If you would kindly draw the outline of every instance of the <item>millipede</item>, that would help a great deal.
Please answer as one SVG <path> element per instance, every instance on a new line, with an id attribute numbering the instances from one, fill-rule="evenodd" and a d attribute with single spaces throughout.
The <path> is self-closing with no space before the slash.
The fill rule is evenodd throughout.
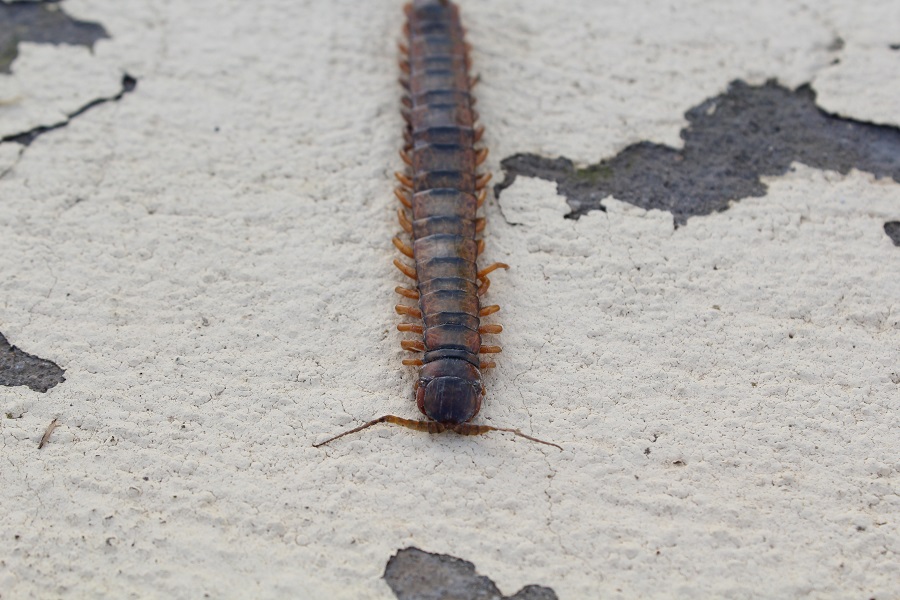
<path id="1" fill-rule="evenodd" d="M 392 244 L 415 265 L 395 259 L 393 264 L 416 284 L 414 288 L 396 287 L 398 295 L 417 302 L 417 306 L 398 304 L 395 311 L 416 321 L 398 324 L 399 331 L 418 335 L 418 339 L 401 341 L 402 349 L 421 354 L 421 358 L 403 359 L 403 365 L 420 367 L 415 389 L 417 407 L 428 419 L 421 422 L 388 414 L 321 442 L 316 447 L 380 423 L 386 422 L 429 433 L 452 431 L 462 435 L 478 435 L 493 431 L 509 432 L 539 443 L 562 448 L 515 430 L 470 423 L 479 412 L 485 392 L 481 372 L 496 366 L 492 360 L 481 361 L 481 356 L 500 353 L 500 346 L 482 344 L 482 336 L 501 333 L 499 324 L 482 324 L 481 319 L 500 311 L 499 305 L 482 306 L 481 299 L 490 286 L 489 273 L 509 265 L 497 263 L 478 269 L 477 260 L 484 250 L 484 240 L 475 237 L 484 230 L 485 220 L 476 215 L 486 198 L 490 173 L 477 173 L 489 151 L 479 145 L 485 129 L 476 125 L 478 119 L 471 90 L 478 79 L 470 76 L 470 46 L 466 44 L 457 6 L 447 0 L 416 0 L 406 5 L 405 41 L 400 44 L 403 96 L 402 113 L 406 122 L 405 143 L 399 154 L 407 169 L 395 174 L 400 185 L 394 192 L 401 205 L 398 211 L 399 223 L 412 245 L 395 236 Z"/>

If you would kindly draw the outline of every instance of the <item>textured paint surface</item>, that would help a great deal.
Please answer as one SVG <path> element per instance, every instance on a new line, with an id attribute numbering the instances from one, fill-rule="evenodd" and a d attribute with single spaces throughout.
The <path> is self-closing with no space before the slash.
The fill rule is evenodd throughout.
<path id="1" fill-rule="evenodd" d="M 119 101 L 124 95 L 133 91 L 136 87 L 137 81 L 126 73 L 122 78 L 120 91 L 116 94 L 109 97 L 93 99 L 66 116 L 63 120 L 55 123 L 33 127 L 26 131 L 8 134 L 0 139 L 0 144 L 18 144 L 22 146 L 29 146 L 39 136 L 66 126 L 74 119 L 84 114 L 90 110 L 105 103 Z"/>
<path id="2" fill-rule="evenodd" d="M 116 95 L 126 72 L 140 82 L 135 90 L 37 138 L 16 163 L 20 144 L 0 144 L 0 161 L 13 167 L 0 180 L 0 332 L 28 352 L 66 368 L 66 381 L 43 394 L 24 387 L 0 387 L 0 438 L 3 466 L 0 470 L 0 587 L 5 597 L 180 598 L 216 597 L 393 599 L 383 574 L 387 558 L 410 545 L 470 561 L 507 593 L 537 582 L 562 598 L 892 598 L 900 575 L 900 416 L 900 322 L 898 252 L 882 225 L 900 219 L 897 182 L 854 170 L 846 174 L 803 166 L 763 181 L 768 191 L 673 230 L 671 214 L 611 199 L 579 220 L 564 219 L 570 208 L 553 183 L 522 176 L 487 206 L 487 256 L 513 265 L 495 278 L 485 301 L 502 304 L 503 346 L 480 417 L 485 424 L 517 427 L 564 446 L 564 453 L 506 435 L 466 438 L 382 428 L 329 449 L 313 449 L 311 443 L 382 413 L 417 416 L 394 325 L 396 201 L 391 193 L 402 124 L 396 61 L 403 2 L 198 0 L 191 2 L 68 0 L 61 5 L 72 18 L 102 23 L 110 36 L 93 47 L 22 43 L 11 74 L 0 76 L 1 135 L 55 122 L 92 100 Z M 497 0 L 460 3 L 470 38 L 491 171 L 513 153 L 568 157 L 577 165 L 592 164 L 642 140 L 679 148 L 685 112 L 739 80 L 758 87 L 773 77 L 791 90 L 808 81 L 824 111 L 898 127 L 891 99 L 897 57 L 896 2 L 762 0 L 756 3 Z M 850 51 L 868 68 L 836 79 Z M 36 445 L 54 417 L 60 423 L 41 452 Z"/>

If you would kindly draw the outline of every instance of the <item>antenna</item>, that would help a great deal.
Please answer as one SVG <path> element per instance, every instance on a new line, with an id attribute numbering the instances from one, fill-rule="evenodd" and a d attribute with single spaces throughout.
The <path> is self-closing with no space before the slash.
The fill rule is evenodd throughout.
<path id="1" fill-rule="evenodd" d="M 453 424 L 444 424 L 434 421 L 420 421 L 402 418 L 394 415 L 385 415 L 313 445 L 317 448 L 325 445 L 337 439 L 363 430 L 375 425 L 386 422 L 402 426 L 406 428 L 433 434 L 448 431 L 452 431 L 460 435 L 481 435 L 493 431 L 512 433 L 534 442 L 555 447 L 562 451 L 562 447 L 557 444 L 538 439 L 523 433 L 517 429 L 496 427 L 469 423 Z"/>

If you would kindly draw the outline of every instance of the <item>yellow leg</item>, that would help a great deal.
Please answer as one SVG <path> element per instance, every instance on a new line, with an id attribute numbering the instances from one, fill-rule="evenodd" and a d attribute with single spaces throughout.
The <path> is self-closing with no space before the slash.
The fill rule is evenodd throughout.
<path id="1" fill-rule="evenodd" d="M 479 313 L 479 317 L 485 317 L 500 311 L 501 307 L 498 305 L 490 305 L 481 308 Z"/>
<path id="2" fill-rule="evenodd" d="M 412 179 L 408 176 L 404 174 L 399 172 L 395 172 L 395 178 L 403 185 L 407 188 L 412 189 L 414 188 L 414 183 Z"/>
<path id="3" fill-rule="evenodd" d="M 394 192 L 399 201 L 408 209 L 412 209 L 412 204 L 410 198 L 406 196 L 403 192 L 401 188 L 395 188 Z"/>
<path id="4" fill-rule="evenodd" d="M 413 232 L 413 228 L 412 224 L 405 213 L 402 209 L 398 209 L 398 220 L 400 225 L 407 233 L 412 234 Z"/>
<path id="5" fill-rule="evenodd" d="M 412 248 L 404 243 L 397 237 L 395 236 L 392 240 L 393 245 L 403 254 L 410 258 L 414 258 L 414 252 Z"/>
<path id="6" fill-rule="evenodd" d="M 481 190 L 485 188 L 487 184 L 492 178 L 492 173 L 485 173 L 480 176 L 476 179 L 475 186 L 476 190 Z M 408 186 L 412 188 L 412 185 Z"/>
<path id="7" fill-rule="evenodd" d="M 421 312 L 418 308 L 401 305 L 396 305 L 395 310 L 398 314 L 410 316 L 419 319 L 423 318 Z"/>
<path id="8" fill-rule="evenodd" d="M 411 289 L 399 286 L 395 288 L 395 292 L 403 296 L 412 299 L 417 300 L 419 299 L 419 295 L 418 291 Z"/>
<path id="9" fill-rule="evenodd" d="M 491 281 L 487 277 L 483 277 L 482 282 L 476 292 L 477 296 L 483 296 L 491 285 Z"/>
<path id="10" fill-rule="evenodd" d="M 481 270 L 477 274 L 477 278 L 483 279 L 487 275 L 496 270 L 500 268 L 509 269 L 509 265 L 502 263 L 497 262 Z"/>
<path id="11" fill-rule="evenodd" d="M 498 324 L 487 324 L 479 327 L 479 334 L 500 334 L 503 330 L 502 326 Z"/>
<path id="12" fill-rule="evenodd" d="M 398 260 L 394 258 L 393 264 L 403 273 L 407 276 L 414 280 L 418 279 L 415 269 L 402 263 Z"/>

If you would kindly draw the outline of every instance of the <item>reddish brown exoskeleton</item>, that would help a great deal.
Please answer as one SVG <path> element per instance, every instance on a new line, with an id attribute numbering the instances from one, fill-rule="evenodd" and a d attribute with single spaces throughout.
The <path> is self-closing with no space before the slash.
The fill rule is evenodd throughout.
<path id="1" fill-rule="evenodd" d="M 485 200 L 490 173 L 480 174 L 476 171 L 487 157 L 487 149 L 476 147 L 485 130 L 478 126 L 471 89 L 476 80 L 469 76 L 470 58 L 457 7 L 447 0 L 415 0 L 406 6 L 408 42 L 401 45 L 401 70 L 406 74 L 401 82 L 407 90 L 403 112 L 407 125 L 401 157 L 409 168 L 407 172 L 395 174 L 402 185 L 395 192 L 403 207 L 399 212 L 399 223 L 412 240 L 411 247 L 396 236 L 393 242 L 400 252 L 415 261 L 414 267 L 395 259 L 396 268 L 416 282 L 416 289 L 397 287 L 399 295 L 418 301 L 418 307 L 398 305 L 396 311 L 422 322 L 402 323 L 397 329 L 421 335 L 422 339 L 401 341 L 403 349 L 423 353 L 421 358 L 403 360 L 403 364 L 421 367 L 416 385 L 417 408 L 431 420 L 417 421 L 386 415 L 315 445 L 319 446 L 384 421 L 431 433 L 451 431 L 464 435 L 477 435 L 492 431 L 503 431 L 562 449 L 557 445 L 534 438 L 517 430 L 473 424 L 469 422 L 479 412 L 484 394 L 481 371 L 496 366 L 493 361 L 482 362 L 479 355 L 500 353 L 500 346 L 482 344 L 482 335 L 502 332 L 500 324 L 481 324 L 481 318 L 501 310 L 498 305 L 482 306 L 480 300 L 490 285 L 488 274 L 507 265 L 498 262 L 479 270 L 475 262 L 484 249 L 484 241 L 475 237 L 484 229 L 484 220 L 475 214 Z"/>

